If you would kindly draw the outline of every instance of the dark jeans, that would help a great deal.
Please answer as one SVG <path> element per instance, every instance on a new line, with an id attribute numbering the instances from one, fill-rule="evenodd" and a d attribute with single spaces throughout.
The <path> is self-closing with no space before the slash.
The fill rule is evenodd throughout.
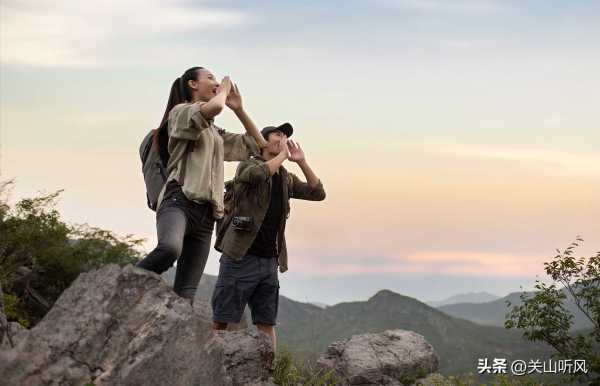
<path id="1" fill-rule="evenodd" d="M 213 229 L 215 220 L 212 214 L 213 207 L 210 203 L 197 203 L 186 198 L 177 182 L 171 181 L 167 187 L 163 200 L 157 212 L 157 226 L 158 246 L 136 265 L 159 274 L 168 270 L 177 259 L 176 275 L 173 288 L 178 295 L 185 298 L 193 298 L 204 270 L 209 253 Z"/>

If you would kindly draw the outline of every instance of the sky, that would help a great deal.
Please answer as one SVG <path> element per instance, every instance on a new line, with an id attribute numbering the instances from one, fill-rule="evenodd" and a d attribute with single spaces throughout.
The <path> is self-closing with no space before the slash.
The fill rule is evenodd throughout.
<path id="1" fill-rule="evenodd" d="M 12 200 L 64 188 L 58 208 L 66 222 L 88 224 L 145 238 L 144 251 L 150 251 L 156 243 L 154 212 L 147 208 L 138 150 L 142 138 L 162 118 L 171 82 L 191 66 L 202 65 L 220 77 L 230 75 L 243 93 L 245 109 L 260 127 L 290 121 L 311 165 L 324 184 L 328 196 L 324 202 L 294 202 L 286 230 L 290 271 L 280 275 L 281 293 L 296 300 L 332 303 L 367 299 L 384 287 L 426 302 L 469 291 L 486 291 L 500 296 L 532 287 L 536 279 L 545 280 L 543 264 L 580 235 L 585 241 L 576 254 L 588 256 L 600 249 L 600 72 L 600 1 L 431 0 L 265 1 L 5 1 L 0 2 L 0 180 L 16 179 Z M 230 110 L 217 117 L 217 124 L 237 133 L 244 130 Z M 219 254 L 212 249 L 205 273 L 217 274 Z M 233 176 L 235 164 L 226 164 L 226 178 Z M 301 176 L 296 164 L 285 167 Z"/>

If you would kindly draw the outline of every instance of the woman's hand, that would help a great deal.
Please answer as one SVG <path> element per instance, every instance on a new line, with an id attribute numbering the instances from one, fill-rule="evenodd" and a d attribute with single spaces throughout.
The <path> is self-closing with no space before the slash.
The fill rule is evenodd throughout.
<path id="1" fill-rule="evenodd" d="M 300 163 L 304 161 L 305 161 L 305 155 L 302 149 L 299 144 L 293 140 L 291 140 L 291 139 L 287 141 L 287 146 L 289 150 L 289 155 L 288 159 L 293 162 Z"/>
<path id="2" fill-rule="evenodd" d="M 232 87 L 232 82 L 229 76 L 225 76 L 222 80 L 218 88 L 217 93 L 218 94 L 222 92 L 228 95 L 230 94 Z"/>
<path id="3" fill-rule="evenodd" d="M 232 85 L 229 94 L 227 95 L 226 104 L 231 110 L 236 111 L 240 111 L 243 107 L 243 102 L 242 97 L 237 86 L 237 85 L 232 83 Z"/>

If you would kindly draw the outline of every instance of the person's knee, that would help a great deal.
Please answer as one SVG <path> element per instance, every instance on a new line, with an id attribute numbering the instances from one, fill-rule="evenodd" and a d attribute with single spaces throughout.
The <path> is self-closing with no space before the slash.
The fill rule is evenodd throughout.
<path id="1" fill-rule="evenodd" d="M 228 325 L 228 323 L 218 322 L 213 322 L 213 330 L 226 330 Z"/>
<path id="2" fill-rule="evenodd" d="M 171 264 L 177 260 L 181 254 L 182 250 L 182 244 L 173 242 L 160 242 L 160 240 L 156 248 L 164 257 L 166 261 L 167 260 L 171 261 Z"/>
<path id="3" fill-rule="evenodd" d="M 175 262 L 179 257 L 183 248 L 180 244 L 171 242 L 169 243 L 159 241 L 157 247 L 149 254 L 147 259 L 151 261 L 152 269 L 151 270 L 155 272 L 160 274 L 168 270 Z"/>

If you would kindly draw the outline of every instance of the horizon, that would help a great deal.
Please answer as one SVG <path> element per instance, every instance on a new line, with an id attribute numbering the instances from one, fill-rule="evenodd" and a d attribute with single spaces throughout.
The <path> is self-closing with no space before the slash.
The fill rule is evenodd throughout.
<path id="1" fill-rule="evenodd" d="M 44 1 L 0 3 L 0 181 L 17 178 L 12 200 L 35 195 L 37 191 L 65 190 L 57 208 L 69 223 L 88 223 L 123 235 L 132 234 L 145 238 L 144 251 L 150 251 L 156 242 L 154 213 L 147 208 L 138 150 L 141 140 L 162 118 L 171 82 L 193 64 L 210 68 L 218 78 L 228 74 L 239 84 L 246 110 L 259 127 L 289 121 L 295 126 L 294 138 L 302 144 L 310 165 L 323 182 L 328 197 L 322 202 L 292 202 L 286 235 L 290 258 L 288 272 L 279 275 L 282 295 L 301 301 L 312 300 L 330 304 L 364 298 L 382 287 L 418 299 L 442 299 L 465 292 L 509 293 L 532 289 L 536 279 L 546 280 L 543 264 L 581 235 L 585 242 L 575 250 L 577 256 L 590 256 L 600 249 L 600 129 L 597 111 L 600 98 L 599 2 L 488 0 L 422 0 L 334 1 L 327 4 L 161 1 L 129 0 L 87 4 Z M 243 129 L 230 110 L 217 117 L 217 124 L 239 134 Z M 205 273 L 218 273 L 218 253 L 212 248 Z M 235 164 L 227 163 L 226 179 L 233 175 Z M 286 163 L 287 168 L 302 177 L 296 165 Z"/>
<path id="2" fill-rule="evenodd" d="M 497 298 L 493 300 L 474 302 L 470 302 L 468 303 L 478 304 L 496 301 L 496 300 L 504 298 L 516 293 L 527 292 L 530 291 L 515 291 L 502 295 L 493 294 L 486 291 L 476 291 L 460 293 L 455 293 L 442 299 L 432 300 L 421 299 L 416 297 L 407 295 L 387 288 L 381 288 L 370 294 L 366 298 L 345 300 L 334 303 L 327 303 L 316 299 L 310 300 L 299 300 L 282 293 L 279 295 L 299 303 L 317 305 L 321 305 L 329 307 L 344 303 L 353 302 L 363 302 L 369 300 L 381 292 L 387 291 L 402 296 L 411 298 L 433 308 L 439 307 L 428 303 L 444 302 L 456 297 L 462 297 L 470 295 L 479 295 L 481 294 L 490 295 Z M 171 283 L 174 279 L 174 268 L 172 268 L 160 275 L 168 282 L 166 283 Z M 217 275 L 215 275 L 206 273 L 202 276 L 209 276 L 216 281 Z M 447 303 L 450 304 L 458 304 L 464 302 L 457 302 L 455 303 Z"/>

